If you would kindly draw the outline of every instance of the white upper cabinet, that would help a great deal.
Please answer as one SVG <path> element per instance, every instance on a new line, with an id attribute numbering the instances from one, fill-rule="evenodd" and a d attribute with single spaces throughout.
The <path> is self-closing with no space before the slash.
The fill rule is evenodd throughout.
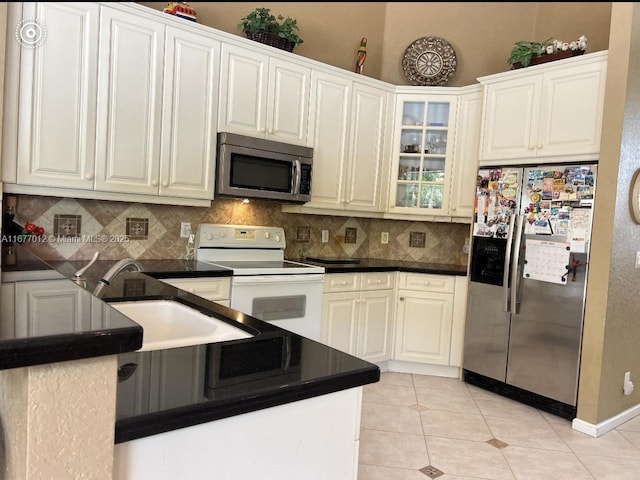
<path id="1" fill-rule="evenodd" d="M 450 202 L 450 214 L 457 220 L 471 223 L 473 219 L 477 172 L 479 160 L 480 136 L 482 113 L 482 94 L 480 86 L 475 86 L 461 93 L 458 104 L 458 116 L 456 128 L 456 137 L 452 170 Z"/>
<path id="2" fill-rule="evenodd" d="M 18 102 L 11 103 L 11 99 L 7 98 L 7 108 L 15 108 L 14 112 L 5 116 L 6 129 L 17 126 L 17 153 L 13 135 L 5 135 L 4 163 L 6 163 L 4 180 L 25 184 L 93 190 L 95 137 L 95 105 L 97 82 L 97 62 L 99 6 L 93 3 L 34 3 L 10 4 L 8 29 L 12 31 L 21 19 L 35 19 L 47 28 L 45 42 L 23 47 L 15 37 L 7 40 L 7 75 L 18 75 L 19 89 Z M 9 82 L 8 87 L 18 91 L 18 86 Z M 6 173 L 11 163 L 13 172 L 7 177 Z"/>
<path id="3" fill-rule="evenodd" d="M 309 132 L 309 142 L 314 151 L 311 200 L 302 207 L 293 207 L 300 212 L 326 210 L 343 214 L 358 212 L 381 212 L 387 181 L 387 147 L 389 91 L 356 81 L 348 77 L 313 69 L 312 76 Z"/>
<path id="4" fill-rule="evenodd" d="M 450 194 L 457 111 L 458 95 L 446 93 L 436 94 L 436 90 L 412 89 L 417 93 L 401 93 L 396 95 L 395 127 L 390 183 L 388 213 L 398 216 L 450 216 Z"/>
<path id="5" fill-rule="evenodd" d="M 213 198 L 213 192 L 216 152 L 217 117 L 220 55 L 220 42 L 216 40 L 172 27 L 168 27 L 166 34 L 164 86 L 163 90 L 162 135 L 160 155 L 160 195 L 209 199 Z"/>
<path id="6" fill-rule="evenodd" d="M 96 186 L 97 190 L 149 194 L 157 194 L 160 174 L 159 169 L 162 109 L 162 88 L 164 57 L 164 40 L 165 26 L 149 19 L 141 18 L 116 10 L 103 7 L 101 17 L 99 64 L 97 148 L 97 167 Z"/>
<path id="7" fill-rule="evenodd" d="M 311 69 L 294 61 L 271 57 L 256 50 L 225 44 L 222 48 L 222 64 L 219 119 L 219 131 L 231 132 L 270 139 L 294 144 L 307 145 L 307 131 L 309 96 Z"/>
<path id="8" fill-rule="evenodd" d="M 482 135 L 481 162 L 485 164 L 513 163 L 513 160 L 544 162 L 592 160 L 599 156 L 607 61 L 607 52 L 597 52 L 578 57 L 485 77 L 479 79 L 484 86 L 484 113 Z"/>
<path id="9" fill-rule="evenodd" d="M 12 28 L 23 18 L 42 23 L 47 31 L 45 42 L 27 48 L 16 42 L 7 44 L 7 77 L 4 112 L 6 121 L 3 130 L 3 176 L 7 192 L 187 205 L 208 206 L 212 198 L 215 165 L 220 54 L 220 40 L 174 24 L 176 19 L 163 14 L 122 4 L 78 3 L 26 3 L 10 5 L 7 24 Z"/>
<path id="10" fill-rule="evenodd" d="M 309 126 L 311 146 L 314 150 L 314 161 L 312 175 L 312 192 L 311 201 L 307 203 L 306 207 L 334 209 L 344 209 L 342 200 L 344 196 L 345 182 L 341 180 L 346 177 L 347 171 L 349 147 L 348 147 L 351 110 L 350 102 L 353 83 L 351 79 L 315 70 L 312 72 L 310 118 Z"/>

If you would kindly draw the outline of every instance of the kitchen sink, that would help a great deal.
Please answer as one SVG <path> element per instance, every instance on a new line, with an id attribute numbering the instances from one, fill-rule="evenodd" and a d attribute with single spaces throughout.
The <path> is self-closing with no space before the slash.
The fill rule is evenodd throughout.
<path id="1" fill-rule="evenodd" d="M 146 300 L 142 301 L 114 302 L 108 304 L 143 327 L 143 346 L 137 351 L 147 351 L 172 348 L 205 344 L 252 337 L 254 335 L 214 317 L 209 316 L 195 309 L 176 301 L 170 300 Z"/>

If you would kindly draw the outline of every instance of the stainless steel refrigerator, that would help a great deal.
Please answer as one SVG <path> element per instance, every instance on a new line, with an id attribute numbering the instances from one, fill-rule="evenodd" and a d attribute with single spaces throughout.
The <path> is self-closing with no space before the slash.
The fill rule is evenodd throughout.
<path id="1" fill-rule="evenodd" d="M 577 394 L 593 207 L 597 169 L 595 164 L 560 164 L 515 168 L 507 167 L 481 168 L 477 175 L 476 202 L 471 249 L 471 260 L 464 348 L 463 377 L 468 382 L 567 418 L 574 418 L 577 406 Z"/>

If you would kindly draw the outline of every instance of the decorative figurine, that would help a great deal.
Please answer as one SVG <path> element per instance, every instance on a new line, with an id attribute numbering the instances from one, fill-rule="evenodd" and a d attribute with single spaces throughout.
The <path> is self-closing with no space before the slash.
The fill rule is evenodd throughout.
<path id="1" fill-rule="evenodd" d="M 171 2 L 162 10 L 166 13 L 174 15 L 181 18 L 196 22 L 196 13 L 195 9 L 191 7 L 185 2 Z"/>
<path id="2" fill-rule="evenodd" d="M 363 69 L 367 54 L 366 49 L 367 42 L 367 38 L 362 38 L 361 41 L 360 46 L 358 50 L 357 57 L 355 72 L 359 74 L 363 74 Z"/>

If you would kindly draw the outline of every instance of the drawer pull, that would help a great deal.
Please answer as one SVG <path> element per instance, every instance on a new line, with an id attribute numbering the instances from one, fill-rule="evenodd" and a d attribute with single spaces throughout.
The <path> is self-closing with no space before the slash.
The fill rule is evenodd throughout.
<path id="1" fill-rule="evenodd" d="M 399 301 L 404 301 L 405 299 L 405 297 L 401 297 L 400 296 Z"/>
<path id="2" fill-rule="evenodd" d="M 188 291 L 192 293 L 196 292 L 195 291 L 195 288 L 192 287 L 191 289 L 190 287 Z"/>
<path id="3" fill-rule="evenodd" d="M 426 280 L 424 281 L 424 285 L 430 285 L 430 281 Z"/>

